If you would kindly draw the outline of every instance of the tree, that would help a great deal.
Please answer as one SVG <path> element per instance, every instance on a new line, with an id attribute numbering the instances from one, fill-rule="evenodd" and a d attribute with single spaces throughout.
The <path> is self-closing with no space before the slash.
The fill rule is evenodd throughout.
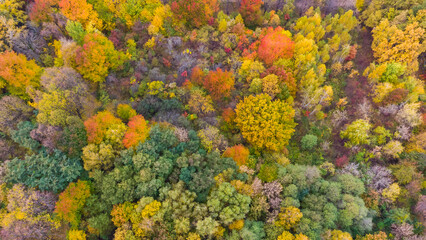
<path id="1" fill-rule="evenodd" d="M 203 116 L 214 112 L 213 102 L 210 96 L 209 95 L 205 96 L 205 94 L 200 90 L 195 90 L 191 92 L 190 100 L 189 98 L 188 104 L 190 111 L 201 116 Z"/>
<path id="2" fill-rule="evenodd" d="M 76 50 L 76 68 L 83 76 L 85 78 L 94 82 L 103 82 L 108 74 L 110 69 L 114 69 L 122 64 L 124 58 L 124 54 L 115 50 L 112 42 L 106 37 L 99 33 L 87 33 L 84 38 L 84 44 Z"/>
<path id="3" fill-rule="evenodd" d="M 194 27 L 198 28 L 206 24 L 212 18 L 214 13 L 218 10 L 218 4 L 217 0 L 174 0 L 171 4 L 171 9 L 175 18 L 182 22 L 190 28 Z"/>
<path id="4" fill-rule="evenodd" d="M 141 1 L 135 0 L 121 0 L 117 1 L 111 0 L 105 0 L 104 3 L 106 9 L 110 12 L 116 17 L 122 20 L 129 28 L 133 27 L 136 22 L 140 21 L 143 23 L 152 22 L 155 17 L 156 10 L 163 6 L 160 0 L 145 0 Z M 109 24 L 115 20 L 106 20 L 106 21 Z"/>
<path id="5" fill-rule="evenodd" d="M 60 0 L 59 5 L 62 14 L 72 21 L 77 21 L 83 24 L 86 28 L 90 26 L 94 26 L 101 30 L 102 28 L 102 22 L 98 17 L 98 13 L 93 9 L 93 5 L 89 3 L 85 0 Z"/>
<path id="6" fill-rule="evenodd" d="M 406 26 L 405 31 L 398 29 L 396 25 L 391 25 L 387 19 L 381 21 L 379 25 L 372 30 L 373 37 L 372 48 L 375 57 L 379 63 L 392 62 L 407 63 L 407 69 L 411 72 L 417 71 L 418 67 L 418 57 L 422 51 L 421 39 L 424 34 L 425 30 L 419 26 L 417 21 Z"/>
<path id="7" fill-rule="evenodd" d="M 108 132 L 112 132 L 112 129 L 126 129 L 125 125 L 124 125 L 120 119 L 115 117 L 113 114 L 108 111 L 104 111 L 98 113 L 85 121 L 84 124 L 86 128 L 88 140 L 88 143 L 100 144 L 102 141 L 106 141 L 113 136 L 108 136 Z M 113 142 L 121 142 L 120 138 Z"/>
<path id="8" fill-rule="evenodd" d="M 270 95 L 262 94 L 259 95 L 247 97 L 236 106 L 236 117 L 235 121 L 243 136 L 248 142 L 257 148 L 262 149 L 266 149 L 274 151 L 281 151 L 287 144 L 293 132 L 296 125 L 293 119 L 295 112 L 293 108 L 287 103 L 281 100 L 271 101 Z"/>
<path id="9" fill-rule="evenodd" d="M 245 195 L 239 194 L 233 186 L 229 182 L 224 182 L 212 191 L 207 200 L 207 205 L 210 213 L 212 217 L 218 219 L 221 223 L 225 224 L 229 224 L 236 220 L 244 219 L 246 214 L 249 212 L 249 206 L 251 202 L 251 198 Z"/>
<path id="10" fill-rule="evenodd" d="M 262 0 L 242 0 L 240 4 L 239 12 L 243 18 L 246 26 L 249 27 L 253 28 L 261 24 L 262 22 L 262 16 L 261 7 L 263 3 Z"/>
<path id="11" fill-rule="evenodd" d="M 30 7 L 29 17 L 31 21 L 39 23 L 44 22 L 49 22 L 53 20 L 52 13 L 53 15 L 53 6 L 58 4 L 60 0 L 35 0 Z"/>
<path id="12" fill-rule="evenodd" d="M 294 46 L 294 42 L 290 38 L 289 32 L 280 27 L 274 28 L 276 29 L 270 28 L 267 30 L 267 34 L 261 39 L 260 44 L 258 50 L 258 56 L 264 63 L 268 65 L 272 65 L 276 60 L 281 58 L 288 59 L 293 58 Z"/>
<path id="13" fill-rule="evenodd" d="M 80 175 L 83 169 L 79 159 L 73 159 L 69 158 L 56 149 L 52 155 L 43 152 L 29 156 L 26 156 L 24 160 L 18 159 L 16 158 L 10 161 L 7 165 L 9 171 L 6 176 L 6 180 L 11 183 L 21 183 L 32 188 L 36 187 L 41 190 L 46 190 L 56 192 L 56 193 L 62 191 L 71 182 L 77 179 Z"/>
<path id="14" fill-rule="evenodd" d="M 350 141 L 345 143 L 345 146 L 349 147 L 357 145 L 369 144 L 370 140 L 370 134 L 371 124 L 366 120 L 362 119 L 358 119 L 350 124 L 345 130 L 341 131 L 340 135 L 342 139 L 347 139 Z"/>
<path id="15" fill-rule="evenodd" d="M 133 117 L 129 121 L 128 125 L 129 127 L 126 132 L 123 139 L 123 145 L 127 148 L 135 147 L 139 144 L 144 142 L 148 136 L 149 134 L 149 127 L 147 123 L 147 122 L 142 115 L 137 115 Z"/>
<path id="16" fill-rule="evenodd" d="M 233 159 L 236 162 L 238 166 L 245 165 L 249 157 L 249 155 L 250 153 L 248 149 L 241 144 L 228 148 L 227 148 L 223 154 L 223 157 L 229 157 Z"/>
<path id="17" fill-rule="evenodd" d="M 5 96 L 0 99 L 0 131 L 4 133 L 8 133 L 16 128 L 17 123 L 28 120 L 30 116 L 31 116 L 33 112 L 33 108 L 29 106 L 21 99 L 17 97 L 13 96 Z"/>
<path id="18" fill-rule="evenodd" d="M 211 96 L 213 100 L 217 101 L 231 96 L 231 92 L 234 88 L 234 77 L 232 73 L 233 72 L 226 71 L 222 71 L 222 69 L 218 68 L 217 67 L 216 71 L 210 71 L 208 75 L 206 77 L 203 83 L 204 88 L 205 88 L 210 92 L 210 96 Z"/>
<path id="19" fill-rule="evenodd" d="M 16 95 L 25 100 L 28 100 L 28 96 L 26 92 L 27 87 L 32 87 L 36 88 L 39 86 L 39 82 L 42 71 L 42 68 L 37 65 L 34 60 L 28 61 L 25 56 L 21 54 L 17 54 L 11 51 L 7 51 L 0 54 L 0 89 L 6 88 L 12 95 Z"/>
<path id="20" fill-rule="evenodd" d="M 117 114 L 123 121 L 127 122 L 133 117 L 137 115 L 136 111 L 129 105 L 127 104 L 119 104 L 117 107 Z"/>
<path id="21" fill-rule="evenodd" d="M 303 216 L 303 215 L 298 208 L 292 207 L 289 207 L 285 208 L 281 208 L 281 210 L 279 214 L 278 213 L 278 218 L 275 222 L 275 223 L 277 226 L 281 226 L 288 230 L 296 226 L 296 225 L 300 220 Z"/>
<path id="22" fill-rule="evenodd" d="M 306 134 L 301 140 L 302 148 L 305 149 L 310 150 L 314 148 L 317 144 L 317 142 L 318 138 L 314 135 L 310 134 Z"/>
<path id="23" fill-rule="evenodd" d="M 23 0 L 8 0 L 0 2 L 0 51 L 9 50 L 13 47 L 13 39 L 21 33 L 24 28 L 27 17 L 24 9 L 25 1 Z"/>
<path id="24" fill-rule="evenodd" d="M 201 144 L 208 152 L 217 150 L 219 151 L 223 151 L 228 145 L 228 143 L 225 137 L 221 134 L 219 129 L 213 126 L 209 126 L 205 128 L 200 130 L 197 135 L 200 139 Z"/>
<path id="25" fill-rule="evenodd" d="M 70 183 L 66 189 L 59 195 L 59 199 L 56 203 L 55 212 L 60 219 L 70 223 L 73 228 L 78 228 L 81 216 L 81 211 L 85 204 L 86 200 L 90 195 L 90 187 L 88 182 L 79 180 L 75 183 Z"/>
<path id="26" fill-rule="evenodd" d="M 56 198 L 55 194 L 49 192 L 39 191 L 34 189 L 26 188 L 20 184 L 16 184 L 9 189 L 5 188 L 5 185 L 1 185 L 1 203 L 6 205 L 2 209 L 2 221 L 0 221 L 1 230 L 0 231 L 0 237 L 5 240 L 28 239 L 47 239 L 53 235 L 52 233 L 60 226 L 60 223 L 54 219 L 53 214 Z M 57 236 L 63 239 L 64 236 Z"/>

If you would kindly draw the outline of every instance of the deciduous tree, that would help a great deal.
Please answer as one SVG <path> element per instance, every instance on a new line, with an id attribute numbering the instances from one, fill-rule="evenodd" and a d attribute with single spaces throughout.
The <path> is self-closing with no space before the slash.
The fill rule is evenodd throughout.
<path id="1" fill-rule="evenodd" d="M 25 100 L 28 100 L 28 96 L 26 92 L 26 87 L 33 87 L 35 88 L 39 86 L 40 77 L 42 72 L 42 68 L 37 65 L 34 60 L 28 61 L 25 56 L 21 54 L 17 54 L 11 51 L 7 51 L 0 54 L 0 89 L 6 88 L 12 95 L 18 96 Z"/>
<path id="2" fill-rule="evenodd" d="M 275 151 L 281 151 L 287 144 L 293 132 L 296 125 L 293 119 L 295 113 L 293 108 L 287 103 L 281 100 L 271 101 L 270 95 L 262 94 L 259 95 L 247 97 L 236 106 L 236 117 L 235 121 L 243 136 L 250 143 L 257 148 L 262 149 L 267 149 Z"/>

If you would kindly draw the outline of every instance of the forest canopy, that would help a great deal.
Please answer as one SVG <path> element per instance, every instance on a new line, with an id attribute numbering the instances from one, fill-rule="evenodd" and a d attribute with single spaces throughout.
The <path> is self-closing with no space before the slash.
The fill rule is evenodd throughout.
<path id="1" fill-rule="evenodd" d="M 426 234 L 426 94 L 426 1 L 357 0 L 353 1 L 305 0 L 0 0 L 0 240 L 108 240 L 167 239 L 190 240 L 212 239 L 249 240 L 422 240 Z"/>

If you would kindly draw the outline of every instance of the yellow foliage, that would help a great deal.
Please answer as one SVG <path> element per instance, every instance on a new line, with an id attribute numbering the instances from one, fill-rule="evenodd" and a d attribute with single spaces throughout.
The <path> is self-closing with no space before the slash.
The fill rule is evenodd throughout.
<path id="1" fill-rule="evenodd" d="M 399 195 L 401 190 L 398 184 L 396 183 L 394 183 L 387 188 L 383 190 L 382 195 L 385 198 L 393 202 L 397 199 Z"/>
<path id="2" fill-rule="evenodd" d="M 230 230 L 236 229 L 237 230 L 241 230 L 244 226 L 244 221 L 242 218 L 241 220 L 237 220 L 230 224 L 229 227 Z"/>
<path id="3" fill-rule="evenodd" d="M 149 39 L 144 45 L 145 48 L 152 49 L 155 45 L 155 37 L 153 37 Z"/>
<path id="4" fill-rule="evenodd" d="M 70 240 L 86 240 L 86 233 L 84 231 L 80 230 L 70 230 L 68 233 L 67 239 Z"/>
<path id="5" fill-rule="evenodd" d="M 404 31 L 399 29 L 396 25 L 391 25 L 387 19 L 383 19 L 379 25 L 372 30 L 373 37 L 372 48 L 375 57 L 379 63 L 394 62 L 407 63 L 407 70 L 410 72 L 415 72 L 418 68 L 418 56 L 425 50 L 425 46 L 421 45 L 421 41 L 424 36 L 425 30 L 419 26 L 419 22 L 413 22 L 406 27 Z"/>
<path id="6" fill-rule="evenodd" d="M 382 83 L 380 83 L 375 86 L 374 90 L 374 94 L 373 101 L 376 103 L 380 103 L 389 93 L 395 89 L 393 85 L 393 84 L 386 82 Z"/>
<path id="7" fill-rule="evenodd" d="M 164 83 L 161 81 L 153 81 L 149 83 L 148 84 L 148 94 L 151 95 L 156 95 L 162 92 L 163 92 L 164 88 Z"/>
<path id="8" fill-rule="evenodd" d="M 236 106 L 236 117 L 235 121 L 237 126 L 241 131 L 244 138 L 251 144 L 257 148 L 262 149 L 268 149 L 274 151 L 281 151 L 286 146 L 294 131 L 296 124 L 293 119 L 295 112 L 293 108 L 287 103 L 281 100 L 271 101 L 271 96 L 264 94 L 259 94 L 261 95 L 247 97 Z"/>
<path id="9" fill-rule="evenodd" d="M 201 240 L 201 238 L 199 234 L 191 232 L 192 233 L 189 233 L 187 238 L 185 239 L 188 240 Z"/>
<path id="10" fill-rule="evenodd" d="M 279 212 L 276 222 L 275 220 L 275 225 L 284 227 L 284 228 L 288 230 L 296 226 L 296 225 L 300 220 L 303 216 L 303 215 L 298 208 L 292 206 L 285 208 L 281 208 L 280 214 Z"/>
<path id="11" fill-rule="evenodd" d="M 285 231 L 279 236 L 278 236 L 277 240 L 294 240 L 295 238 L 290 232 L 286 231 Z"/>
<path id="12" fill-rule="evenodd" d="M 239 75 L 246 80 L 247 83 L 250 83 L 252 79 L 261 77 L 260 76 L 260 73 L 262 73 L 266 70 L 265 69 L 262 63 L 258 61 L 254 61 L 249 59 L 248 60 L 244 60 L 238 72 Z"/>
<path id="13" fill-rule="evenodd" d="M 159 211 L 162 203 L 155 200 L 153 201 L 147 205 L 146 205 L 144 209 L 142 210 L 141 215 L 144 218 L 149 218 L 153 216 Z"/>

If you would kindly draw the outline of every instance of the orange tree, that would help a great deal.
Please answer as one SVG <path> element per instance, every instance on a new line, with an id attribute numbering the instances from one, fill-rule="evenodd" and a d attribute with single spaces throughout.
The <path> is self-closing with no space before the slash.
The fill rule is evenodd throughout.
<path id="1" fill-rule="evenodd" d="M 91 24 L 99 29 L 102 29 L 102 23 L 98 16 L 97 12 L 93 10 L 93 5 L 89 3 L 85 0 L 60 0 L 59 5 L 61 13 L 65 16 L 70 20 L 80 22 L 83 26 L 87 26 Z"/>
<path id="2" fill-rule="evenodd" d="M 296 124 L 293 120 L 295 112 L 291 105 L 284 101 L 278 100 L 272 101 L 270 96 L 266 94 L 259 94 L 261 95 L 247 97 L 236 106 L 236 117 L 235 121 L 237 126 L 241 131 L 244 138 L 255 147 L 259 149 L 265 149 L 275 151 L 281 151 L 286 146 L 294 131 Z"/>
<path id="3" fill-rule="evenodd" d="M 100 112 L 96 115 L 93 116 L 85 121 L 84 124 L 86 128 L 88 140 L 88 143 L 100 144 L 106 137 L 107 131 L 115 125 L 119 125 L 123 124 L 121 120 L 117 118 L 111 113 L 107 111 L 103 111 L 105 112 Z"/>
<path id="4" fill-rule="evenodd" d="M 210 92 L 210 96 L 211 96 L 213 100 L 221 100 L 219 99 L 230 97 L 232 91 L 234 87 L 234 84 L 235 80 L 233 75 L 232 72 L 226 71 L 222 71 L 222 69 L 218 68 L 217 67 L 216 71 L 210 71 L 204 81 L 204 87 Z"/>
<path id="5" fill-rule="evenodd" d="M 123 145 L 127 148 L 136 147 L 139 143 L 143 143 L 145 141 L 149 134 L 149 129 L 148 125 L 146 121 L 142 115 L 137 115 L 133 117 L 129 121 L 128 125 L 129 127 L 123 138 Z"/>
<path id="6" fill-rule="evenodd" d="M 249 157 L 250 151 L 249 153 L 249 149 L 240 144 L 229 148 L 227 148 L 223 154 L 223 157 L 229 157 L 233 159 L 237 164 L 238 166 L 245 165 Z"/>
<path id="7" fill-rule="evenodd" d="M 258 50 L 258 56 L 262 61 L 268 65 L 270 65 L 278 59 L 283 58 L 287 59 L 292 58 L 294 50 L 294 42 L 290 38 L 284 29 L 280 27 L 274 29 L 271 27 L 267 30 L 267 34 L 260 40 L 260 44 Z"/>
<path id="8" fill-rule="evenodd" d="M 29 86 L 34 87 L 38 87 L 40 78 L 42 72 L 42 68 L 37 65 L 34 60 L 28 61 L 24 55 L 20 54 L 11 51 L 7 51 L 0 54 L 0 89 L 6 88 L 9 93 L 20 97 L 25 100 L 28 99 L 28 95 L 26 93 L 26 88 Z"/>

